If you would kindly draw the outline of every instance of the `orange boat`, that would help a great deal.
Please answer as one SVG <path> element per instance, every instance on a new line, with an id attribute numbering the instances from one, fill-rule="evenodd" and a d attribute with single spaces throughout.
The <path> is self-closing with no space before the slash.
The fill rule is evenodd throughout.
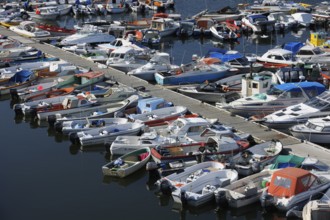
<path id="1" fill-rule="evenodd" d="M 42 99 L 54 97 L 59 96 L 68 95 L 72 93 L 75 89 L 75 87 L 68 87 L 66 88 L 62 88 L 54 89 L 50 91 L 38 94 L 34 96 L 32 96 L 25 100 L 25 101 L 29 102 L 30 101 L 40 100 Z"/>

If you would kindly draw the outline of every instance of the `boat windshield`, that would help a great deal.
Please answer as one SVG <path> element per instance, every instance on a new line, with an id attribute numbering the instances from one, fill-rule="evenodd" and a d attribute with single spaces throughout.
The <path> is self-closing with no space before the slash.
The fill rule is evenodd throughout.
<path id="1" fill-rule="evenodd" d="M 278 96 L 282 94 L 283 92 L 283 91 L 275 87 L 273 87 L 267 91 L 267 95 L 271 95 Z"/>
<path id="2" fill-rule="evenodd" d="M 320 126 L 312 123 L 308 121 L 307 121 L 305 125 L 306 127 L 312 129 L 316 131 L 322 131 L 323 127 L 324 126 Z"/>
<path id="3" fill-rule="evenodd" d="M 325 92 L 324 92 L 320 95 L 313 98 L 306 102 L 306 105 L 322 110 L 328 109 L 329 108 L 330 100 L 330 95 L 329 91 Z"/>
<path id="4" fill-rule="evenodd" d="M 314 54 L 317 55 L 323 54 L 326 53 L 319 48 L 320 47 L 315 47 L 313 50 Z"/>
<path id="5" fill-rule="evenodd" d="M 288 61 L 293 60 L 291 61 L 296 61 L 295 55 L 294 57 L 292 54 L 283 54 L 284 59 Z"/>

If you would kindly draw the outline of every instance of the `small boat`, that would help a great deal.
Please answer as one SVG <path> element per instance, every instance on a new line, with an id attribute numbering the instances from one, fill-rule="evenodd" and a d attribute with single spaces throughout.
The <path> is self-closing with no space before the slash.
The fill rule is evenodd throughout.
<path id="1" fill-rule="evenodd" d="M 271 32 L 274 30 L 274 26 L 275 22 L 274 20 L 268 20 L 267 16 L 266 16 L 262 14 L 250 14 L 243 18 L 242 19 L 242 26 L 248 29 L 251 29 L 254 33 L 259 34 L 261 34 Z"/>
<path id="2" fill-rule="evenodd" d="M 105 76 L 105 72 L 96 71 L 92 71 L 94 72 L 77 73 L 77 74 L 61 77 L 62 79 L 54 88 L 50 88 L 46 90 L 43 90 L 39 93 L 37 93 L 27 98 L 26 101 L 36 100 L 40 99 L 49 98 L 57 95 L 61 95 L 68 94 L 74 91 L 74 90 L 78 90 L 90 87 L 99 82 L 103 81 Z"/>
<path id="3" fill-rule="evenodd" d="M 323 144 L 327 144 L 329 143 L 330 133 L 330 116 L 328 115 L 329 116 L 308 119 L 306 123 L 302 124 L 295 125 L 288 129 L 293 136 L 302 140 L 306 140 L 314 143 Z"/>
<path id="4" fill-rule="evenodd" d="M 243 151 L 239 154 L 235 155 L 228 160 L 228 165 L 229 167 L 238 171 L 239 175 L 243 176 L 247 176 L 260 171 L 266 166 L 270 164 L 275 160 L 282 150 L 283 146 L 281 142 L 273 140 L 264 143 L 258 144 L 247 149 L 247 150 Z"/>
<path id="5" fill-rule="evenodd" d="M 126 4 L 125 0 L 109 0 L 106 4 L 106 10 L 111 14 L 117 14 L 122 13 L 128 10 L 128 6 Z"/>
<path id="6" fill-rule="evenodd" d="M 267 171 L 262 171 L 240 179 L 225 187 L 216 189 L 214 192 L 216 203 L 219 205 L 223 205 L 227 203 L 230 207 L 235 208 L 241 208 L 248 205 L 258 202 L 261 195 L 266 186 L 266 182 L 269 182 L 270 178 L 274 171 L 275 170 L 265 170 Z"/>
<path id="7" fill-rule="evenodd" d="M 282 31 L 293 28 L 298 26 L 298 22 L 293 18 L 293 16 L 286 14 L 283 12 L 272 12 L 267 16 L 268 18 L 268 20 L 273 20 L 276 22 L 275 25 L 275 29 L 278 30 Z"/>
<path id="8" fill-rule="evenodd" d="M 222 23 L 218 24 L 216 24 L 211 27 L 210 30 L 212 34 L 213 37 L 219 40 L 226 41 L 235 41 L 240 37 L 235 32 L 228 28 L 226 24 Z"/>
<path id="9" fill-rule="evenodd" d="M 238 137 L 233 134 L 224 134 L 218 135 L 217 134 L 213 136 L 203 137 L 207 141 L 203 141 L 198 142 L 196 141 L 189 144 L 171 145 L 164 146 L 160 145 L 150 150 L 152 154 L 153 160 L 157 163 L 167 163 L 179 160 L 185 161 L 194 159 L 198 156 L 202 157 L 214 155 L 222 155 L 224 159 L 234 155 L 248 148 L 251 144 L 246 140 L 242 139 Z"/>
<path id="10" fill-rule="evenodd" d="M 152 56 L 148 63 L 127 73 L 129 75 L 133 75 L 144 80 L 151 81 L 155 81 L 155 79 L 154 74 L 159 71 L 163 72 L 164 71 L 168 71 L 173 70 L 178 68 L 180 67 L 176 65 L 172 65 L 170 59 L 171 61 L 170 55 L 167 53 L 156 53 L 156 54 Z"/>
<path id="11" fill-rule="evenodd" d="M 106 60 L 106 65 L 113 68 L 126 73 L 132 70 L 140 67 L 148 63 L 148 61 L 150 58 L 150 54 L 148 54 L 148 51 L 141 48 L 138 48 L 130 46 L 124 46 L 126 47 L 121 47 L 112 51 L 109 56 L 107 62 Z"/>
<path id="12" fill-rule="evenodd" d="M 209 161 L 205 162 L 199 163 L 183 169 L 182 172 L 179 172 L 168 175 L 156 181 L 155 185 L 157 186 L 158 190 L 164 193 L 173 191 L 177 188 L 179 188 L 189 183 L 194 181 L 200 177 L 209 173 L 212 172 L 224 169 L 225 165 L 221 163 L 214 161 Z"/>
<path id="13" fill-rule="evenodd" d="M 321 94 L 315 97 L 304 103 L 296 104 L 277 111 L 264 117 L 261 123 L 271 128 L 277 129 L 283 131 L 288 131 L 289 128 L 297 124 L 307 123 L 308 118 L 324 117 L 330 114 L 329 108 L 330 104 L 330 91 L 326 90 Z"/>
<path id="14" fill-rule="evenodd" d="M 205 58 L 197 62 L 194 62 L 183 65 L 181 65 L 179 69 L 168 71 L 170 72 L 159 72 L 155 73 L 155 79 L 158 85 L 175 85 L 186 84 L 201 83 L 207 81 L 205 80 L 212 81 L 218 80 L 224 78 L 231 75 L 228 67 L 223 64 L 219 64 L 221 60 L 214 58 Z"/>
<path id="15" fill-rule="evenodd" d="M 80 144 L 82 148 L 83 147 L 86 147 L 96 145 L 104 145 L 104 141 L 110 142 L 115 140 L 117 136 L 126 135 L 137 135 L 142 133 L 145 125 L 141 123 L 129 122 L 128 123 L 122 124 L 115 124 L 100 128 L 96 128 L 89 130 L 70 134 L 70 141 L 74 144 Z"/>
<path id="16" fill-rule="evenodd" d="M 267 115 L 277 111 L 285 108 L 295 103 L 300 103 L 305 102 L 318 95 L 319 95 L 325 91 L 325 86 L 317 82 L 309 82 L 305 82 L 293 83 L 284 83 L 279 85 L 275 85 L 270 89 L 266 92 L 258 93 L 251 96 L 247 96 L 236 100 L 226 105 L 223 105 L 222 108 L 227 110 L 235 114 L 240 115 L 244 117 L 249 117 L 256 114 L 260 114 Z"/>
<path id="17" fill-rule="evenodd" d="M 55 6 L 46 6 L 44 7 L 37 7 L 35 10 L 31 11 L 27 11 L 27 12 L 31 18 L 43 20 L 54 20 L 59 16 L 59 12 L 57 7 Z"/>
<path id="18" fill-rule="evenodd" d="M 291 14 L 291 15 L 298 24 L 299 26 L 308 27 L 311 25 L 313 19 L 313 15 L 311 13 L 303 12 L 299 12 L 295 13 Z"/>
<path id="19" fill-rule="evenodd" d="M 281 211 L 287 211 L 291 209 L 295 206 L 305 204 L 310 200 L 318 197 L 324 193 L 330 186 L 329 173 L 319 172 L 312 172 L 299 168 L 290 167 L 281 169 L 274 172 L 270 181 L 267 188 L 263 192 L 260 198 L 261 203 L 262 207 L 267 208 L 274 206 Z"/>
<path id="20" fill-rule="evenodd" d="M 11 26 L 9 29 L 18 34 L 28 37 L 47 37 L 51 35 L 49 31 L 47 31 L 40 29 L 36 27 L 36 23 L 32 21 L 23 21 L 17 26 Z"/>
<path id="21" fill-rule="evenodd" d="M 173 35 L 175 34 L 179 27 L 179 24 L 176 22 L 171 18 L 156 18 L 151 21 L 150 29 L 158 30 L 161 37 L 161 38 Z"/>
<path id="22" fill-rule="evenodd" d="M 76 33 L 76 30 L 74 29 L 69 29 L 62 27 L 57 26 L 49 24 L 38 24 L 36 27 L 42 30 L 48 31 L 49 32 L 53 35 L 59 36 L 60 35 L 71 35 Z"/>
<path id="23" fill-rule="evenodd" d="M 127 176 L 132 174 L 138 170 L 144 167 L 150 158 L 150 149 L 148 148 L 143 148 L 136 150 L 124 155 L 113 161 L 107 164 L 102 166 L 102 169 L 103 175 L 109 176 L 113 176 L 123 178 Z"/>
<path id="24" fill-rule="evenodd" d="M 263 64 L 265 68 L 276 68 L 276 69 L 284 67 L 301 64 L 303 63 L 302 61 L 296 58 L 292 51 L 291 51 L 284 49 L 273 49 L 269 50 L 261 56 L 257 56 L 257 62 L 261 63 Z"/>
<path id="25" fill-rule="evenodd" d="M 19 48 L 14 48 L 9 50 L 3 51 L 0 52 L 0 62 L 2 61 L 7 63 L 10 62 L 12 63 L 32 61 L 32 62 L 37 61 L 35 60 L 44 56 L 42 52 L 39 50 L 37 50 L 32 47 L 17 47 Z"/>
<path id="26" fill-rule="evenodd" d="M 156 45 L 160 43 L 161 42 L 161 38 L 160 31 L 155 29 L 148 29 L 144 31 L 143 37 L 141 43 L 151 45 Z"/>
<path id="27" fill-rule="evenodd" d="M 38 119 L 46 119 L 50 125 L 54 125 L 58 121 L 62 121 L 60 122 L 76 119 L 83 119 L 87 117 L 90 119 L 97 118 L 114 117 L 116 112 L 122 112 L 126 109 L 131 106 L 135 106 L 138 99 L 139 99 L 139 95 L 133 95 L 128 98 L 122 101 L 118 102 L 111 102 L 100 104 L 96 104 L 92 106 L 84 108 L 78 108 L 68 109 L 56 112 L 37 113 Z"/>
<path id="28" fill-rule="evenodd" d="M 37 78 L 34 72 L 26 70 L 22 70 L 17 72 L 7 81 L 0 83 L 0 96 L 10 94 L 10 90 L 13 89 L 18 89 L 23 88 L 29 86 L 37 80 Z"/>
<path id="29" fill-rule="evenodd" d="M 131 114 L 127 115 L 128 118 L 133 121 L 140 121 L 145 123 L 146 125 L 151 126 L 164 123 L 166 121 L 172 121 L 185 114 L 188 110 L 186 107 L 182 106 L 174 106 L 170 107 L 167 107 L 154 110 L 149 112 L 138 114 Z"/>
<path id="30" fill-rule="evenodd" d="M 196 179 L 196 180 L 189 183 L 183 186 L 172 191 L 172 197 L 176 203 L 186 203 L 191 206 L 197 207 L 202 205 L 213 200 L 214 198 L 214 192 L 217 188 L 226 186 L 231 184 L 238 179 L 238 175 L 237 171 L 233 170 L 226 169 L 222 169 L 217 171 L 211 172 Z"/>
<path id="31" fill-rule="evenodd" d="M 128 119 L 124 118 L 106 118 L 90 119 L 86 118 L 84 119 L 80 119 L 68 121 L 63 122 L 60 130 L 55 127 L 57 131 L 61 132 L 66 135 L 71 134 L 69 133 L 76 132 L 90 130 L 90 129 L 103 127 L 108 126 L 114 124 L 123 124 L 128 122 Z"/>
<path id="32" fill-rule="evenodd" d="M 330 189 L 328 189 L 323 195 L 320 199 L 316 200 L 309 201 L 303 208 L 302 215 L 302 219 L 305 220 L 323 220 L 330 219 L 330 194 Z"/>
<path id="33" fill-rule="evenodd" d="M 76 33 L 72 35 L 70 35 L 66 37 L 60 41 L 60 44 L 64 46 L 71 45 L 73 45 L 85 43 L 95 43 L 93 44 L 102 43 L 109 43 L 115 40 L 114 36 L 107 33 L 103 33 L 101 29 L 96 26 L 90 25 L 84 25 L 83 28 Z"/>

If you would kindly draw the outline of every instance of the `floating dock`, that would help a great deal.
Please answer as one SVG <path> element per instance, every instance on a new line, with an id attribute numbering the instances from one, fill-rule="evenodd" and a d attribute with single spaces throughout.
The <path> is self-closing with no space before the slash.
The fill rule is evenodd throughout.
<path id="1" fill-rule="evenodd" d="M 267 127 L 257 123 L 249 121 L 241 117 L 235 116 L 224 110 L 219 109 L 212 105 L 188 97 L 159 85 L 153 85 L 136 77 L 132 76 L 111 68 L 102 68 L 102 65 L 98 64 L 74 54 L 65 51 L 57 47 L 48 44 L 40 43 L 39 41 L 22 37 L 11 31 L 0 26 L 0 33 L 11 38 L 19 41 L 24 44 L 34 47 L 44 52 L 45 54 L 62 59 L 73 64 L 84 68 L 106 72 L 107 77 L 114 79 L 120 83 L 133 87 L 143 86 L 153 96 L 161 97 L 172 102 L 176 105 L 182 105 L 187 107 L 192 112 L 198 113 L 207 118 L 217 118 L 223 124 L 234 127 L 238 131 L 251 134 L 257 141 L 268 141 L 274 139 L 280 140 L 283 144 L 286 151 L 304 157 L 309 156 L 317 158 L 330 165 L 330 150 L 318 145 L 309 142 L 303 141 L 286 134 L 270 129 Z"/>

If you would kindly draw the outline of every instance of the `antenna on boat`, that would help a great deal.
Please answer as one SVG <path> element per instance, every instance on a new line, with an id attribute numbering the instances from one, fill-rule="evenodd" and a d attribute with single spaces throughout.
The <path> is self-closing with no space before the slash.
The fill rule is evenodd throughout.
<path id="1" fill-rule="evenodd" d="M 185 50 L 182 57 L 181 64 L 183 64 L 183 60 L 186 52 L 186 50 Z"/>

